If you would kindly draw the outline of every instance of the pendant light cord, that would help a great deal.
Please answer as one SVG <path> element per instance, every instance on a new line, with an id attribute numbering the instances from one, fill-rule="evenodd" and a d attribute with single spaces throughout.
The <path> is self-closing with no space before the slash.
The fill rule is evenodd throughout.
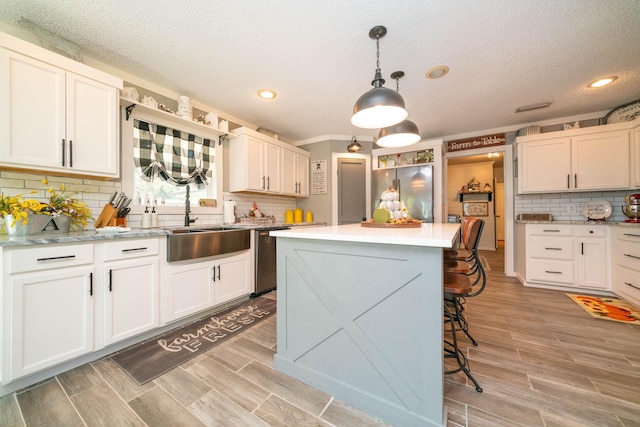
<path id="1" fill-rule="evenodd" d="M 380 72 L 380 55 L 379 44 L 380 36 L 378 35 L 376 35 L 376 72 Z"/>

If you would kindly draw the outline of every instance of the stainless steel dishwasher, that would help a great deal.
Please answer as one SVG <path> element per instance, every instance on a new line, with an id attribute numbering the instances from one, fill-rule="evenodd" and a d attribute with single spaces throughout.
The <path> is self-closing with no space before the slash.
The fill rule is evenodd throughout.
<path id="1" fill-rule="evenodd" d="M 255 229 L 255 243 L 256 247 L 255 254 L 255 280 L 256 288 L 253 296 L 257 296 L 276 289 L 277 282 L 276 259 L 276 238 L 269 235 L 269 231 L 290 229 L 292 227 L 286 226 L 271 226 L 269 227 L 263 227 Z"/>

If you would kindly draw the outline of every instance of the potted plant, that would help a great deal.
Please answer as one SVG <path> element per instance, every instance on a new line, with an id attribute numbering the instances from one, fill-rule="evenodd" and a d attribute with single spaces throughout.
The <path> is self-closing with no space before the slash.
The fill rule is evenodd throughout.
<path id="1" fill-rule="evenodd" d="M 80 230 L 86 226 L 88 220 L 92 219 L 91 212 L 85 203 L 74 197 L 78 192 L 72 192 L 66 184 L 62 184 L 57 189 L 47 188 L 48 202 L 43 202 L 32 199 L 24 199 L 23 195 L 10 196 L 0 195 L 0 215 L 3 219 L 2 234 L 19 235 L 59 233 L 68 233 L 71 227 L 75 230 Z M 48 185 L 48 181 L 44 178 L 43 184 Z"/>

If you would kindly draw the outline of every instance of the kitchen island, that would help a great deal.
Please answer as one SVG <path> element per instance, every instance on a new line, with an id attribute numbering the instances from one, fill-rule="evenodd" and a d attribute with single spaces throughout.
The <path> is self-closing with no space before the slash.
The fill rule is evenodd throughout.
<path id="1" fill-rule="evenodd" d="M 304 228 L 271 232 L 277 239 L 278 302 L 277 313 L 277 353 L 273 361 L 276 369 L 392 424 L 405 426 L 446 425 L 447 418 L 443 400 L 443 322 L 442 249 L 454 246 L 459 230 L 459 224 L 422 224 L 420 228 L 371 228 L 352 225 Z"/>

